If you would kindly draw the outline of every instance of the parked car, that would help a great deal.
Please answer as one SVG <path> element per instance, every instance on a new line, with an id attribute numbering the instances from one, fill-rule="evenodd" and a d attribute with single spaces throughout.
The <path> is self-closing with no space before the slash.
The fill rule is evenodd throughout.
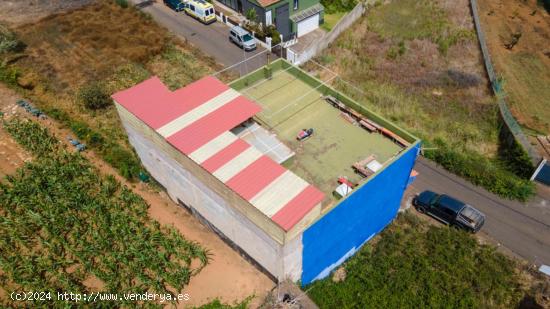
<path id="1" fill-rule="evenodd" d="M 164 4 L 166 5 L 177 12 L 184 10 L 185 6 L 184 2 L 181 0 L 164 0 Z"/>
<path id="2" fill-rule="evenodd" d="M 229 35 L 229 39 L 234 43 L 245 50 L 248 51 L 256 49 L 256 43 L 254 39 L 250 33 L 241 27 L 239 26 L 235 26 L 230 30 Z"/>
<path id="3" fill-rule="evenodd" d="M 454 198 L 444 194 L 440 194 L 430 191 L 424 191 L 413 198 L 413 204 L 418 211 L 429 215 L 449 225 L 474 233 L 480 230 L 485 221 L 485 216 L 482 212 L 467 204 Z"/>
<path id="4" fill-rule="evenodd" d="M 216 17 L 214 7 L 212 4 L 203 0 L 185 0 L 185 13 L 190 16 L 196 19 L 205 24 L 210 24 L 216 21 Z"/>

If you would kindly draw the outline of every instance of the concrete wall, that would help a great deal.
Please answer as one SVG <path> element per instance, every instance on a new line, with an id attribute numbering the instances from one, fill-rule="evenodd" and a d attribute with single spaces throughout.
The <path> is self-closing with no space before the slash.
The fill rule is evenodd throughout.
<path id="1" fill-rule="evenodd" d="M 297 281 L 300 277 L 302 262 L 301 257 L 302 249 L 301 233 L 285 243 L 281 243 L 256 224 L 244 213 L 235 208 L 230 199 L 223 193 L 216 193 L 213 187 L 213 181 L 206 181 L 199 179 L 198 170 L 191 170 L 185 167 L 170 153 L 162 148 L 171 146 L 163 140 L 153 140 L 150 136 L 156 136 L 155 132 L 117 104 L 117 107 L 130 141 L 148 172 L 160 183 L 165 187 L 170 197 L 177 203 L 181 202 L 195 211 L 217 229 L 217 231 L 239 248 L 245 252 L 257 263 L 274 277 L 281 279 L 290 278 Z M 163 147 L 159 147 L 160 142 L 167 144 Z"/>
<path id="2" fill-rule="evenodd" d="M 335 40 L 336 40 L 343 31 L 347 29 L 358 19 L 362 16 L 366 9 L 366 6 L 375 1 L 373 0 L 369 0 L 364 3 L 360 1 L 354 9 L 341 18 L 337 24 L 333 27 L 331 31 L 326 33 L 320 38 L 310 43 L 310 45 L 301 50 L 293 50 L 291 46 L 289 48 L 291 56 L 287 60 L 296 65 L 301 65 L 313 58 L 326 48 Z"/>
<path id="3" fill-rule="evenodd" d="M 410 174 L 417 156 L 420 144 L 416 143 L 413 147 L 409 148 L 388 166 L 364 184 L 308 228 L 303 234 L 302 239 L 303 245 L 302 284 L 306 284 L 329 275 L 331 271 L 355 253 L 363 244 L 389 224 L 397 214 L 403 194 L 408 182 Z"/>

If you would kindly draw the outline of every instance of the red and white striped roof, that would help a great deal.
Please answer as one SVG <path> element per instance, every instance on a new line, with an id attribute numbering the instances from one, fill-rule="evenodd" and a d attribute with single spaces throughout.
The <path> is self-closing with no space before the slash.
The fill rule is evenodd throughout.
<path id="1" fill-rule="evenodd" d="M 173 146 L 205 169 L 270 218 L 285 230 L 289 230 L 305 216 L 309 211 L 323 200 L 324 194 L 316 188 L 286 169 L 252 146 L 229 131 L 256 114 L 261 110 L 260 106 L 246 98 L 214 77 L 206 77 L 176 91 L 170 91 L 156 76 L 133 87 L 113 95 L 113 99 L 161 135 Z"/>

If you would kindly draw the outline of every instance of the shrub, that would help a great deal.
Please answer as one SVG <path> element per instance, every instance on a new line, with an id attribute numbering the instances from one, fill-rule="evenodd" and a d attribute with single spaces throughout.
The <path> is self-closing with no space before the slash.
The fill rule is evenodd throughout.
<path id="1" fill-rule="evenodd" d="M 5 83 L 9 85 L 16 85 L 18 81 L 20 74 L 19 70 L 16 68 L 0 63 L 0 81 Z"/>
<path id="2" fill-rule="evenodd" d="M 254 22 L 256 22 L 258 17 L 256 10 L 254 8 L 250 8 L 246 13 L 246 17 L 249 21 Z"/>
<path id="3" fill-rule="evenodd" d="M 128 8 L 129 5 L 127 0 L 115 0 L 115 3 L 121 7 L 122 8 Z"/>
<path id="4" fill-rule="evenodd" d="M 481 186 L 494 193 L 506 198 L 524 201 L 528 200 L 535 192 L 534 184 L 528 180 L 520 178 L 513 173 L 502 169 L 494 162 L 484 157 L 479 154 L 464 150 L 458 151 L 448 146 L 442 139 L 434 139 L 434 145 L 437 150 L 425 152 L 426 157 L 436 162 L 452 173 L 465 178 L 472 182 L 473 184 Z"/>
<path id="5" fill-rule="evenodd" d="M 505 124 L 502 124 L 499 134 L 499 147 L 498 151 L 500 159 L 505 163 L 507 168 L 512 171 L 516 175 L 528 180 L 534 171 L 532 163 L 529 156 L 522 147 L 515 139 L 511 133 L 510 133 Z"/>
<path id="6" fill-rule="evenodd" d="M 92 83 L 81 88 L 78 95 L 79 99 L 87 109 L 95 110 L 102 109 L 112 104 L 112 100 L 106 90 L 105 86 L 101 83 Z"/>
<path id="7" fill-rule="evenodd" d="M 338 12 L 346 12 L 350 11 L 357 5 L 358 1 L 359 0 L 321 0 L 322 5 L 324 6 L 325 10 L 326 13 L 330 14 Z"/>
<path id="8" fill-rule="evenodd" d="M 25 46 L 22 42 L 18 40 L 15 34 L 6 27 L 2 25 L 0 25 L 0 54 L 4 53 L 13 52 L 18 52 L 22 50 Z"/>
<path id="9" fill-rule="evenodd" d="M 131 152 L 125 149 L 118 144 L 110 143 L 108 147 L 104 147 L 103 156 L 106 162 L 113 166 L 119 171 L 122 176 L 128 179 L 136 179 L 139 175 L 141 168 L 140 162 L 137 160 L 135 155 Z"/>
<path id="10" fill-rule="evenodd" d="M 280 43 L 281 42 L 280 35 L 280 34 L 274 25 L 271 25 L 265 28 L 266 36 L 273 38 L 272 39 L 272 46 L 274 46 Z"/>

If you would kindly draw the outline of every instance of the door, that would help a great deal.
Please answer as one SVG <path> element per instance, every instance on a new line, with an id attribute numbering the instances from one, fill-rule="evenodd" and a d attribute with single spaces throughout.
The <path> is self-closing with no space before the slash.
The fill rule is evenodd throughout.
<path id="1" fill-rule="evenodd" d="M 237 0 L 237 10 L 239 13 L 243 13 L 243 5 L 242 0 Z"/>
<path id="2" fill-rule="evenodd" d="M 290 28 L 289 9 L 289 5 L 287 2 L 286 4 L 277 8 L 276 7 L 275 17 L 276 15 L 275 25 L 279 33 L 283 35 L 284 40 L 288 39 L 290 35 Z"/>
<path id="3" fill-rule="evenodd" d="M 297 23 L 297 36 L 299 37 L 304 35 L 318 28 L 319 24 L 319 14 L 315 14 L 315 15 L 309 17 Z"/>

